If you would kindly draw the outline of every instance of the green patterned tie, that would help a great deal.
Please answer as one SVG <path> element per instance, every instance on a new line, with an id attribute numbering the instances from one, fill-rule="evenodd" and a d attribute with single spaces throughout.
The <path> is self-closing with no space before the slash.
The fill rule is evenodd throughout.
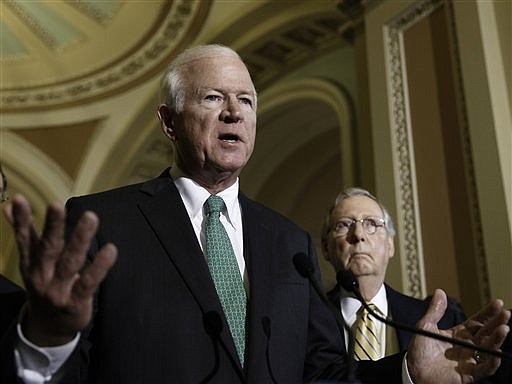
<path id="1" fill-rule="evenodd" d="M 219 298 L 229 325 L 230 330 L 235 344 L 242 367 L 244 364 L 245 338 L 246 294 L 240 272 L 232 246 L 227 233 L 219 218 L 221 212 L 225 206 L 223 199 L 217 196 L 211 195 L 206 201 L 204 205 L 206 220 L 205 228 L 206 240 L 206 253 L 209 267 L 216 289 Z"/>

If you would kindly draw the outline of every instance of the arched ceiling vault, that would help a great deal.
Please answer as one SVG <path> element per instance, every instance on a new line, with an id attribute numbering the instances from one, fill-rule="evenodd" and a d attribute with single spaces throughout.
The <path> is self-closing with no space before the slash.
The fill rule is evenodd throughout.
<path id="1" fill-rule="evenodd" d="M 337 9 L 335 1 L 310 0 L 241 2 L 222 1 L 156 0 L 150 2 L 121 0 L 57 0 L 32 2 L 17 0 L 3 0 L 0 4 L 0 159 L 10 179 L 11 194 L 20 190 L 32 199 L 36 218 L 40 222 L 47 202 L 141 180 L 156 175 L 170 162 L 172 150 L 160 131 L 155 112 L 158 101 L 159 78 L 170 59 L 188 45 L 212 42 L 226 44 L 238 50 L 248 65 L 259 93 L 265 100 L 265 93 L 286 76 L 331 52 L 349 46 L 339 33 L 350 27 L 351 21 Z M 340 110 L 333 106 L 334 98 L 310 96 L 301 98 L 302 108 L 310 113 L 328 116 L 324 129 L 311 133 L 311 141 L 323 137 L 339 137 Z M 283 99 L 275 108 L 285 109 L 289 126 L 304 126 L 303 115 L 293 113 L 293 103 Z M 264 174 L 256 168 L 248 168 L 248 189 L 258 195 L 258 185 L 265 185 Z M 288 153 L 292 159 L 301 158 L 300 151 L 319 150 L 319 145 L 311 146 L 304 140 L 290 146 Z M 15 254 L 14 241 L 1 239 L 2 255 Z M 325 153 L 337 158 L 338 138 Z M 16 270 L 14 258 L 7 267 L 5 260 L 0 262 L 0 270 Z M 262 110 L 258 118 L 273 128 L 270 121 Z M 259 145 L 263 154 L 271 143 L 264 140 Z M 278 161 L 286 169 L 291 162 L 282 156 Z M 316 173 L 313 165 L 305 180 Z M 275 172 L 265 172 L 269 178 L 276 178 Z M 341 172 L 337 163 L 335 172 Z"/>
<path id="2" fill-rule="evenodd" d="M 210 6 L 210 1 L 171 1 L 133 2 L 121 0 L 97 1 L 93 0 L 73 1 L 65 0 L 32 2 L 17 0 L 2 1 L 0 16 L 2 31 L 2 109 L 6 111 L 57 108 L 79 103 L 87 103 L 122 92 L 159 73 L 173 55 L 192 41 L 204 22 Z"/>

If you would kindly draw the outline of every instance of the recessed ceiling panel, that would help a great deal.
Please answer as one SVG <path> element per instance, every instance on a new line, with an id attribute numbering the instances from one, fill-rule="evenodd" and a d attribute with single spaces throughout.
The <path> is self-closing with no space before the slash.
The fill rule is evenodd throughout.
<path id="1" fill-rule="evenodd" d="M 76 102 L 88 98 L 97 98 L 136 84 L 158 68 L 178 49 L 192 40 L 200 29 L 210 6 L 210 1 L 163 0 L 139 1 L 118 0 L 100 1 L 55 0 L 47 1 L 2 0 L 0 7 L 1 46 L 0 53 L 1 74 L 0 83 L 2 109 L 25 108 L 42 108 Z"/>

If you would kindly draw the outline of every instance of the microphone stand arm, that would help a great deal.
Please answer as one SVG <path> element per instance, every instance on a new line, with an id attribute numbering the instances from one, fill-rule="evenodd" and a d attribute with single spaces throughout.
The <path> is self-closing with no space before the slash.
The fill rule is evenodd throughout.
<path id="1" fill-rule="evenodd" d="M 359 290 L 355 289 L 354 292 L 365 308 L 371 315 L 380 321 L 390 326 L 416 334 L 417 334 L 453 344 L 466 348 L 478 351 L 490 355 L 496 356 L 496 357 L 512 359 L 512 355 L 504 352 L 492 350 L 487 348 L 458 339 L 435 333 L 424 330 L 423 329 L 396 322 L 388 318 L 381 316 L 372 310 L 360 294 Z"/>

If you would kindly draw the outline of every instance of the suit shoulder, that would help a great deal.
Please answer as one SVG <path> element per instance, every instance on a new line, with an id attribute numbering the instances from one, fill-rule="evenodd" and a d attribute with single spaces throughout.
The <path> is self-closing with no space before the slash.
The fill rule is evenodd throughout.
<path id="1" fill-rule="evenodd" d="M 95 192 L 88 194 L 71 197 L 68 201 L 83 201 L 106 200 L 130 193 L 134 191 L 139 190 L 143 183 L 135 183 L 137 184 L 132 184 L 113 188 L 111 189 Z"/>
<path id="2" fill-rule="evenodd" d="M 249 212 L 249 215 L 256 215 L 263 220 L 274 225 L 285 228 L 288 228 L 288 230 L 297 230 L 305 233 L 305 229 L 301 228 L 295 223 L 293 221 L 277 211 L 251 199 L 242 194 L 240 194 L 239 198 L 242 209 L 242 212 Z"/>
<path id="3" fill-rule="evenodd" d="M 426 309 L 427 305 L 425 301 L 409 295 L 407 295 L 396 290 L 387 284 L 385 284 L 388 300 L 392 303 L 398 303 L 401 305 L 412 305 L 422 309 Z"/>
<path id="4" fill-rule="evenodd" d="M 132 201 L 136 195 L 149 195 L 153 194 L 159 190 L 172 184 L 172 181 L 169 177 L 161 176 L 160 177 L 142 182 L 132 184 L 118 187 L 102 191 L 70 198 L 67 202 L 67 207 L 78 205 L 94 206 L 101 205 L 111 204 L 111 203 Z"/>

